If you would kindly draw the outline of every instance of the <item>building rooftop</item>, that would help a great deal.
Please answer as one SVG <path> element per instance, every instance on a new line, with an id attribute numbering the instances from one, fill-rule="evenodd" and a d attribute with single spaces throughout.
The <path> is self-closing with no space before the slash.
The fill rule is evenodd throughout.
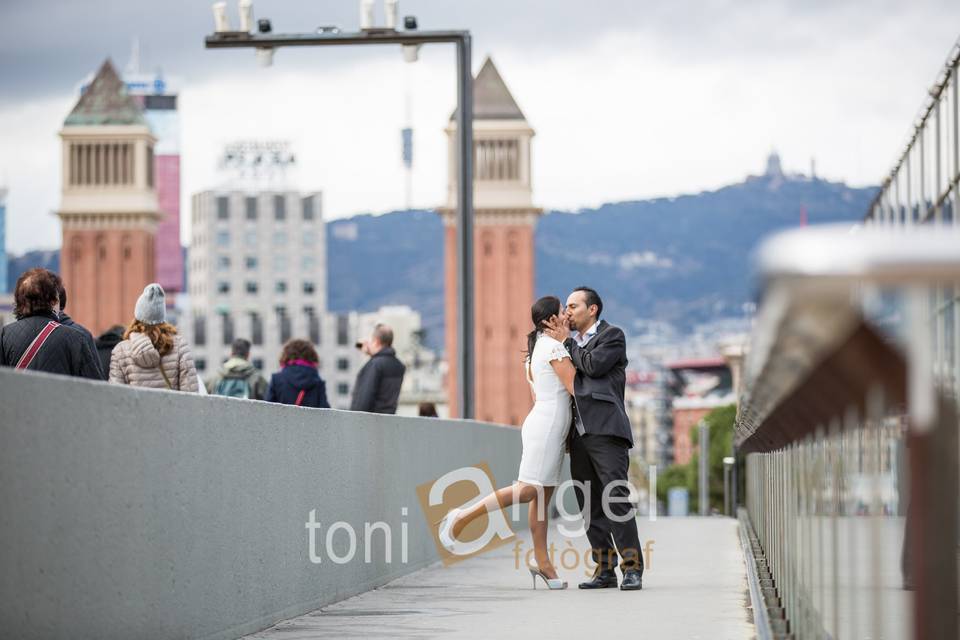
<path id="1" fill-rule="evenodd" d="M 136 102 L 129 94 L 125 84 L 118 75 L 111 62 L 107 58 L 64 122 L 64 126 L 117 125 L 145 125 L 146 121 L 140 108 Z"/>
<path id="2" fill-rule="evenodd" d="M 525 117 L 502 78 L 491 58 L 488 55 L 474 80 L 474 120 L 525 120 Z M 453 120 L 457 117 L 455 109 L 450 119 Z"/>

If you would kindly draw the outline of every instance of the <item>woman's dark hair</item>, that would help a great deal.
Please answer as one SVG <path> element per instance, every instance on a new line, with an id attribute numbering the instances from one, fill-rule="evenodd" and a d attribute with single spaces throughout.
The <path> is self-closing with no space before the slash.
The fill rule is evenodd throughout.
<path id="1" fill-rule="evenodd" d="M 537 338 L 537 334 L 545 328 L 545 324 L 548 319 L 560 312 L 561 304 L 559 298 L 552 296 L 544 296 L 536 301 L 531 308 L 531 317 L 534 328 L 527 335 L 527 348 L 525 359 L 531 357 Z"/>
<path id="2" fill-rule="evenodd" d="M 309 340 L 303 339 L 292 339 L 283 345 L 282 352 L 279 361 L 281 367 L 285 366 L 287 362 L 294 360 L 303 360 L 315 364 L 319 364 L 319 357 L 315 348 Z"/>
<path id="3" fill-rule="evenodd" d="M 21 274 L 16 283 L 14 298 L 14 314 L 19 319 L 41 312 L 53 312 L 59 301 L 59 290 L 62 285 L 60 277 L 51 271 L 43 268 L 33 268 Z"/>

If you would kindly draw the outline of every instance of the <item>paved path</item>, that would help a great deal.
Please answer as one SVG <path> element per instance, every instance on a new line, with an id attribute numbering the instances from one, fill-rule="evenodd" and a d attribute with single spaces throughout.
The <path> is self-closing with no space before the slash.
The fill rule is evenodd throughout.
<path id="1" fill-rule="evenodd" d="M 644 575 L 644 589 L 637 593 L 616 590 L 584 591 L 575 588 L 586 570 L 582 565 L 572 571 L 558 568 L 571 587 L 564 591 L 547 591 L 541 584 L 533 591 L 529 574 L 523 568 L 522 554 L 531 547 L 526 530 L 518 535 L 523 544 L 519 570 L 513 543 L 446 568 L 438 563 L 383 586 L 247 637 L 258 640 L 332 638 L 495 638 L 554 639 L 612 637 L 663 639 L 749 639 L 755 637 L 736 520 L 723 518 L 662 518 L 655 522 L 639 521 L 641 542 L 652 541 L 651 563 Z M 550 536 L 560 550 L 568 545 L 555 529 Z M 586 538 L 571 541 L 579 551 L 587 548 Z M 570 567 L 573 553 L 566 556 Z"/>

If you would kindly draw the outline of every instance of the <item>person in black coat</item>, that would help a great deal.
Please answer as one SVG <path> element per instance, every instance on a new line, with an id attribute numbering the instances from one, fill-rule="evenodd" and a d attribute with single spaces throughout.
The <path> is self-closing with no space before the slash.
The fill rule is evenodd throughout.
<path id="1" fill-rule="evenodd" d="M 24 272 L 17 281 L 15 292 L 15 314 L 17 321 L 0 329 L 0 365 L 93 379 L 102 379 L 98 360 L 83 333 L 60 322 L 59 309 L 59 290 L 62 286 L 59 276 L 47 269 L 36 268 Z"/>
<path id="2" fill-rule="evenodd" d="M 125 329 L 124 325 L 115 325 L 97 337 L 95 344 L 96 350 L 100 362 L 102 377 L 105 381 L 109 379 L 110 364 L 113 350 L 116 345 L 123 340 Z"/>
<path id="3" fill-rule="evenodd" d="M 396 414 L 405 368 L 392 347 L 393 337 L 393 330 L 385 324 L 377 324 L 370 339 L 365 342 L 361 342 L 356 345 L 371 357 L 358 373 L 352 395 L 351 410 L 385 414 Z"/>
<path id="4" fill-rule="evenodd" d="M 300 339 L 292 339 L 284 345 L 280 359 L 281 371 L 273 374 L 268 386 L 265 401 L 301 406 L 321 408 L 330 408 L 326 393 L 325 381 L 321 378 L 318 372 L 319 357 L 311 341 Z"/>
<path id="5" fill-rule="evenodd" d="M 629 450 L 633 445 L 632 429 L 625 408 L 625 371 L 627 363 L 625 336 L 621 329 L 599 319 L 603 305 L 596 291 L 587 287 L 578 287 L 567 298 L 566 320 L 569 326 L 552 325 L 546 334 L 565 343 L 576 371 L 574 382 L 574 423 L 569 436 L 571 478 L 590 490 L 589 498 L 580 487 L 574 489 L 587 527 L 587 534 L 597 568 L 592 580 L 579 584 L 580 589 L 616 588 L 618 584 L 614 564 L 619 554 L 623 579 L 619 586 L 621 590 L 640 590 L 642 586 L 643 563 L 636 520 L 629 502 L 628 476 Z M 603 495 L 610 486 L 607 499 Z"/>

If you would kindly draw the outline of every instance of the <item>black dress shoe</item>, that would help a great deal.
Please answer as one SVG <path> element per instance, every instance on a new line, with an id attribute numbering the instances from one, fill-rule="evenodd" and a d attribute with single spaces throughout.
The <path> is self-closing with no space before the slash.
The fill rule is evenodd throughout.
<path id="1" fill-rule="evenodd" d="M 642 590 L 642 573 L 638 570 L 627 570 L 624 574 L 622 582 L 620 586 L 621 590 Z"/>
<path id="2" fill-rule="evenodd" d="M 608 569 L 597 572 L 590 581 L 581 583 L 577 586 L 581 589 L 592 589 L 615 588 L 618 586 L 617 576 L 613 569 Z"/>

